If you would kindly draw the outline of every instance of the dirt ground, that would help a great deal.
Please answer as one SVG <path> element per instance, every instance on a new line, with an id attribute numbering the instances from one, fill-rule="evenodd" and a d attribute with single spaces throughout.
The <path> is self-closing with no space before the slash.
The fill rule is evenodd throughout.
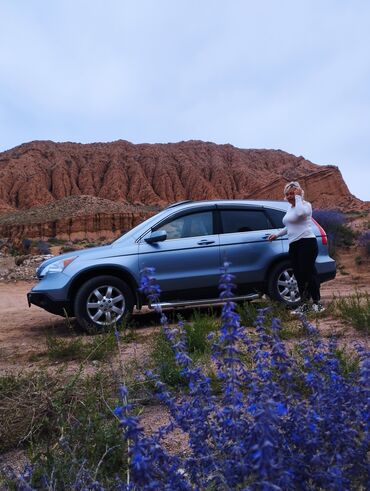
<path id="1" fill-rule="evenodd" d="M 48 334 L 64 337 L 75 336 L 72 319 L 70 326 L 63 318 L 51 314 L 35 306 L 29 308 L 26 295 L 35 281 L 18 280 L 0 282 L 0 375 L 9 372 L 32 371 L 38 368 L 58 369 L 58 365 L 62 366 L 63 362 L 50 362 L 47 356 L 41 356 L 47 351 L 46 340 Z M 354 260 L 359 251 L 349 250 L 341 253 L 338 263 L 338 271 L 336 279 L 322 285 L 321 291 L 323 303 L 328 306 L 334 297 L 346 297 L 357 291 L 370 293 L 370 264 L 368 260 L 358 266 Z M 139 335 L 135 342 L 125 343 L 123 347 L 123 359 L 128 365 L 138 362 L 142 367 L 148 355 L 148 341 L 158 330 L 158 316 L 152 312 L 146 311 L 135 316 L 135 325 L 138 329 Z M 329 315 L 312 320 L 325 338 L 334 334 L 338 335 L 340 345 L 349 348 L 359 343 L 370 348 L 370 339 L 357 331 L 352 327 Z M 141 421 L 146 431 L 150 432 L 168 422 L 168 414 L 163 406 L 150 404 L 144 406 Z M 23 449 L 15 449 L 0 456 L 0 466 L 7 464 L 18 470 L 22 469 L 27 459 Z M 187 451 L 186 438 L 179 433 L 172 436 L 166 444 L 168 450 L 178 452 Z M 69 372 L 75 372 L 78 366 L 77 362 L 70 362 L 62 368 Z M 88 370 L 94 370 L 93 361 Z M 181 312 L 186 318 L 187 313 Z"/>
<path id="2" fill-rule="evenodd" d="M 45 352 L 47 336 L 51 334 L 60 337 L 68 337 L 77 335 L 74 329 L 74 319 L 68 320 L 47 312 L 36 306 L 29 307 L 26 294 L 32 288 L 33 282 L 29 281 L 18 281 L 14 283 L 0 283 L 0 311 L 1 315 L 0 328 L 0 374 L 10 370 L 30 369 L 45 365 L 46 360 L 38 360 L 34 355 Z M 124 346 L 126 357 L 131 359 L 144 357 L 142 351 L 146 336 L 151 335 L 154 329 L 153 325 L 156 321 L 155 313 L 147 311 L 135 316 L 135 324 L 140 330 L 140 343 L 131 343 Z"/>
<path id="3" fill-rule="evenodd" d="M 58 336 L 68 337 L 73 334 L 67 322 L 62 318 L 49 313 L 35 306 L 28 307 L 26 295 L 33 285 L 33 281 L 17 281 L 13 282 L 0 282 L 0 311 L 1 315 L 0 328 L 0 373 L 8 370 L 37 367 L 39 361 L 32 361 L 32 355 L 42 352 L 46 349 L 46 335 L 52 333 Z M 370 292 L 370 271 L 369 262 L 357 266 L 353 258 L 359 252 L 351 250 L 342 253 L 338 262 L 338 273 L 335 279 L 322 285 L 322 298 L 324 304 L 329 304 L 334 297 L 352 295 L 355 291 L 364 292 Z M 349 326 L 345 326 L 336 319 L 326 316 L 318 321 L 318 326 L 324 336 L 337 332 L 349 342 L 356 342 L 361 335 Z M 156 321 L 156 314 L 149 312 L 135 316 L 135 323 L 140 329 L 141 337 L 152 334 L 153 326 Z M 362 343 L 368 343 L 367 339 L 361 339 Z M 141 350 L 140 346 L 136 346 L 136 350 Z"/>

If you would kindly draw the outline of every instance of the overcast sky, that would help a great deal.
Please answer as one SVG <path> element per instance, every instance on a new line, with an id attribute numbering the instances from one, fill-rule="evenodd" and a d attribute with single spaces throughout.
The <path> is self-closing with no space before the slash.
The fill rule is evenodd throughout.
<path id="1" fill-rule="evenodd" d="M 351 192 L 361 199 L 370 200 L 370 2 L 365 0 L 48 0 L 0 0 L 0 152 L 33 140 L 71 141 L 84 143 L 122 139 L 137 143 L 163 143 L 194 139 L 231 144 L 240 148 L 281 149 L 319 164 L 333 164 L 338 166 Z"/>

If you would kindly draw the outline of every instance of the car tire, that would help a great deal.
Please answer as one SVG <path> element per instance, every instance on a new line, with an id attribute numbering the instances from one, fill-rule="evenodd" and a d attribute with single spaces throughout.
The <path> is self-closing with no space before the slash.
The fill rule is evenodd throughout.
<path id="1" fill-rule="evenodd" d="M 126 317 L 132 313 L 134 305 L 134 298 L 130 287 L 122 280 L 114 276 L 104 275 L 92 278 L 84 283 L 77 292 L 74 303 L 74 314 L 79 325 L 84 329 L 91 330 L 104 330 L 122 322 Z"/>
<path id="2" fill-rule="evenodd" d="M 295 279 L 290 261 L 286 260 L 279 263 L 273 267 L 269 275 L 267 289 L 268 296 L 272 299 L 285 304 L 290 307 L 294 307 L 298 305 L 300 301 L 300 297 L 297 285 L 296 279 Z"/>

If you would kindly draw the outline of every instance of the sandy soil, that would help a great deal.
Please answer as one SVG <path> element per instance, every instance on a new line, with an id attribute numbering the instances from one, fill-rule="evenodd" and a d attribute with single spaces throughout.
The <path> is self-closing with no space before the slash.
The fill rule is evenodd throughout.
<path id="1" fill-rule="evenodd" d="M 75 372 L 78 366 L 78 362 L 69 362 L 67 366 L 58 362 L 51 363 L 46 355 L 46 337 L 48 333 L 63 337 L 75 336 L 76 332 L 72 329 L 73 323 L 69 325 L 63 318 L 51 314 L 35 306 L 28 307 L 26 295 L 34 283 L 30 281 L 18 281 L 14 282 L 0 282 L 0 311 L 1 315 L 0 328 L 0 374 L 12 371 L 33 370 L 42 366 L 49 370 L 58 369 L 58 365 L 68 372 Z M 370 268 L 368 262 L 359 266 L 355 264 L 356 251 L 347 251 L 340 256 L 337 278 L 322 285 L 322 298 L 324 304 L 329 305 L 334 296 L 348 296 L 357 291 L 370 293 Z M 158 330 L 158 314 L 146 311 L 135 316 L 135 324 L 139 333 L 137 341 L 123 344 L 123 361 L 129 365 L 137 363 L 142 366 L 147 362 L 149 340 Z M 325 338 L 334 334 L 338 335 L 340 345 L 347 348 L 359 343 L 370 348 L 370 339 L 349 326 L 330 316 L 325 316 L 312 320 Z M 143 407 L 141 421 L 146 431 L 150 432 L 168 422 L 168 413 L 162 405 L 150 404 Z M 27 460 L 23 449 L 15 449 L 0 456 L 0 466 L 8 464 L 19 471 Z M 186 438 L 179 430 L 165 441 L 166 450 L 182 453 L 187 451 Z M 87 367 L 88 371 L 95 369 L 94 362 Z M 180 313 L 185 317 L 192 311 L 188 310 Z"/>
<path id="2" fill-rule="evenodd" d="M 25 368 L 30 369 L 44 365 L 46 360 L 34 360 L 36 354 L 40 354 L 46 350 L 46 339 L 48 334 L 64 337 L 75 336 L 74 319 L 68 321 L 62 317 L 51 314 L 36 306 L 28 307 L 26 294 L 31 288 L 34 282 L 24 281 L 18 281 L 13 283 L 0 283 L 0 311 L 1 315 L 0 328 L 0 373 L 8 370 Z M 156 316 L 153 312 L 146 311 L 135 316 L 135 324 L 140 330 L 140 342 L 125 344 L 124 347 L 126 359 L 143 358 L 143 345 L 145 345 L 145 337 L 153 333 Z"/>
<path id="3" fill-rule="evenodd" d="M 21 364 L 26 360 L 33 351 L 38 351 L 45 343 L 45 330 L 54 327 L 59 327 L 64 325 L 64 320 L 46 312 L 37 307 L 29 309 L 27 301 L 26 294 L 32 286 L 32 282 L 17 282 L 15 283 L 0 283 L 0 310 L 1 314 L 0 329 L 0 369 Z"/>
<path id="4" fill-rule="evenodd" d="M 1 315 L 0 328 L 0 372 L 9 369 L 32 368 L 38 361 L 30 362 L 30 356 L 46 350 L 46 335 L 51 332 L 56 335 L 66 337 L 74 334 L 66 321 L 62 318 L 46 312 L 37 306 L 28 307 L 26 295 L 34 283 L 27 281 L 19 281 L 11 283 L 0 282 L 0 311 Z M 361 292 L 366 291 L 370 292 L 370 272 L 369 263 L 356 266 L 353 258 L 356 252 L 350 251 L 341 255 L 336 279 L 322 285 L 322 296 L 324 304 L 329 304 L 334 296 L 347 296 L 357 291 Z M 341 336 L 352 337 L 355 342 L 360 335 L 348 326 L 342 324 L 335 319 L 328 317 L 324 317 L 318 322 L 318 326 L 325 336 L 338 331 Z M 135 323 L 140 329 L 141 335 L 152 333 L 153 325 L 156 321 L 156 314 L 148 312 L 135 316 Z M 131 356 L 137 355 L 137 350 L 141 351 L 140 345 L 135 347 L 136 351 Z M 127 345 L 127 351 L 131 350 Z M 130 352 L 126 353 L 130 357 Z"/>

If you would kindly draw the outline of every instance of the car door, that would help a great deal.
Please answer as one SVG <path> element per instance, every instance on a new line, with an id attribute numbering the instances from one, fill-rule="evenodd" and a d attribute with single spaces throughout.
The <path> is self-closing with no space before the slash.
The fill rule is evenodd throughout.
<path id="1" fill-rule="evenodd" d="M 210 298 L 218 294 L 217 286 L 220 273 L 219 266 L 219 236 L 214 233 L 214 215 L 215 205 L 202 210 L 181 212 L 153 227 L 139 242 L 139 268 L 154 267 L 156 276 L 162 291 L 161 300 L 180 300 Z M 155 243 L 149 243 L 145 240 L 151 235 L 162 231 L 166 231 L 166 239 Z"/>
<path id="2" fill-rule="evenodd" d="M 271 262 L 277 255 L 281 255 L 283 251 L 282 241 L 278 240 L 271 242 L 267 240 L 268 235 L 278 232 L 263 208 L 253 208 L 252 207 L 224 207 L 219 209 L 220 229 L 220 261 L 221 265 L 226 259 L 230 264 L 229 271 L 236 276 L 235 281 L 238 287 L 236 293 L 243 293 L 249 290 L 253 285 L 257 285 L 263 282 L 267 269 Z"/>

